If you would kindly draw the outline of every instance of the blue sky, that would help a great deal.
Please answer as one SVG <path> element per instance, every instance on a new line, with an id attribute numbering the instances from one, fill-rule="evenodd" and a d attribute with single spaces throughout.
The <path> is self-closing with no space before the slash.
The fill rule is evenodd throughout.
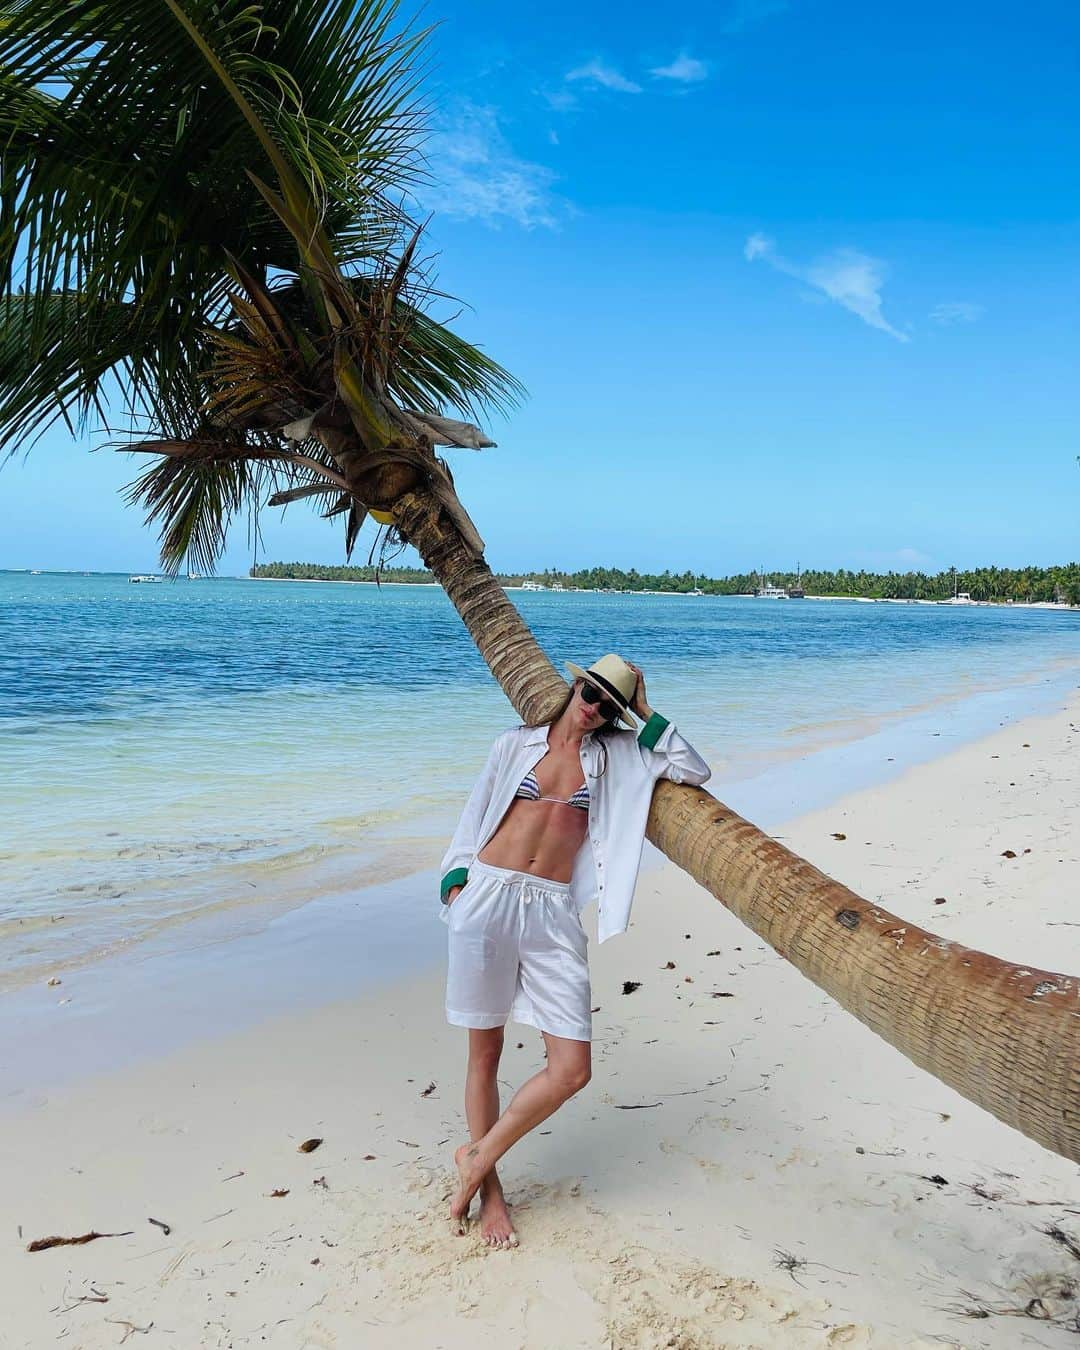
<path id="1" fill-rule="evenodd" d="M 632 3 L 546 4 L 543 13 L 486 0 L 435 0 L 424 19 L 442 21 L 433 42 L 431 167 L 439 183 L 423 196 L 443 287 L 470 304 L 456 324 L 522 378 L 531 398 L 510 421 L 493 424 L 498 450 L 450 453 L 457 484 L 499 570 L 602 564 L 717 573 L 795 566 L 895 568 L 1062 561 L 1080 556 L 1080 185 L 1080 17 L 1072 3 L 855 5 L 842 0 L 726 0 L 662 10 Z M 155 541 L 116 494 L 136 468 L 129 459 L 56 433 L 0 474 L 0 566 L 149 569 Z M 341 562 L 340 533 L 301 507 L 263 513 L 261 557 Z M 222 572 L 244 572 L 251 556 L 243 521 L 234 529 Z M 371 542 L 370 524 L 356 549 L 362 561 Z"/>

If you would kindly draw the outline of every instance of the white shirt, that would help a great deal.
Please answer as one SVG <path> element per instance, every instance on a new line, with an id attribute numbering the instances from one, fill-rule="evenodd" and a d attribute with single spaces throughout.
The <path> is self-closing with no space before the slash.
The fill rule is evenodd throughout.
<path id="1" fill-rule="evenodd" d="M 638 734 L 621 729 L 598 738 L 591 731 L 581 739 L 580 760 L 590 795 L 587 836 L 575 859 L 571 879 L 571 895 L 579 912 L 595 899 L 598 903 L 598 941 L 627 930 L 655 782 L 662 777 L 678 783 L 701 785 L 709 779 L 712 770 L 669 722 L 655 713 Z M 441 893 L 465 882 L 469 866 L 496 833 L 525 775 L 548 754 L 548 726 L 510 728 L 496 739 L 483 770 L 470 795 L 441 866 Z M 607 752 L 607 766 L 602 774 L 604 748 Z"/>

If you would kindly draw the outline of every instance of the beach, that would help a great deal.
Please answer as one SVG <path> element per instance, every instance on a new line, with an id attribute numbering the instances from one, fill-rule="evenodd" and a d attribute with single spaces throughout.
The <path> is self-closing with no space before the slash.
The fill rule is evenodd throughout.
<path id="1" fill-rule="evenodd" d="M 501 1171 L 522 1243 L 516 1251 L 490 1252 L 445 1222 L 451 1149 L 462 1140 L 463 1033 L 443 1023 L 441 962 L 365 993 L 215 1032 L 210 1009 L 196 1040 L 101 1072 L 71 1072 L 5 1100 L 2 1178 L 7 1224 L 0 1255 L 0 1344 L 13 1347 L 118 1345 L 338 1347 L 578 1346 L 585 1347 L 1050 1347 L 1072 1343 L 1080 1240 L 1078 1169 L 1030 1142 L 909 1064 L 785 964 L 686 876 L 667 864 L 643 872 L 629 934 L 592 949 L 595 1038 L 592 1084 L 506 1157 Z M 1080 966 L 1074 903 L 1080 872 L 1076 760 L 1080 706 L 1075 694 L 1048 713 L 1016 722 L 774 828 L 784 842 L 869 899 L 947 937 L 1019 961 L 1068 972 Z M 511 1023 L 503 1065 L 504 1095 L 543 1063 L 538 1033 Z M 35 1238 L 113 1233 L 85 1245 L 28 1253 Z M 78 972 L 47 995 L 80 999 Z M 132 1024 L 153 1013 L 152 1000 L 120 1010 Z"/>
<path id="2" fill-rule="evenodd" d="M 1062 149 L 1076 129 L 1075 5 L 1020 12 L 740 0 L 686 6 L 672 25 L 641 4 L 551 11 L 455 4 L 423 17 L 388 0 L 359 5 L 6 5 L 1 14 L 0 436 L 5 464 L 0 599 L 0 1350 L 1080 1350 L 1080 680 L 1080 561 L 1076 560 L 1076 195 Z"/>

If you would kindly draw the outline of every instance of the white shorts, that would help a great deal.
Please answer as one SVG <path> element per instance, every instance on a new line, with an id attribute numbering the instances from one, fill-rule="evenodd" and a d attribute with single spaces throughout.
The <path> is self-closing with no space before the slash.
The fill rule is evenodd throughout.
<path id="1" fill-rule="evenodd" d="M 446 1014 L 450 1024 L 479 1029 L 503 1026 L 509 1017 L 556 1036 L 591 1042 L 591 990 L 587 955 L 588 941 L 567 884 L 476 861 L 471 864 L 466 886 L 442 912 L 449 930 Z"/>

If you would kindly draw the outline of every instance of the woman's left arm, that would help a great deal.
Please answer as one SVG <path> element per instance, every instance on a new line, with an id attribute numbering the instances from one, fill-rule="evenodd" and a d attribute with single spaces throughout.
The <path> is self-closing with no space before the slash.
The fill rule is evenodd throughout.
<path id="1" fill-rule="evenodd" d="M 627 663 L 637 676 L 637 684 L 631 709 L 644 723 L 637 738 L 639 752 L 644 766 L 654 779 L 665 778 L 677 783 L 698 786 L 704 784 L 711 776 L 711 768 L 669 721 L 651 708 L 647 701 L 644 678 L 640 669 L 631 663 Z"/>

